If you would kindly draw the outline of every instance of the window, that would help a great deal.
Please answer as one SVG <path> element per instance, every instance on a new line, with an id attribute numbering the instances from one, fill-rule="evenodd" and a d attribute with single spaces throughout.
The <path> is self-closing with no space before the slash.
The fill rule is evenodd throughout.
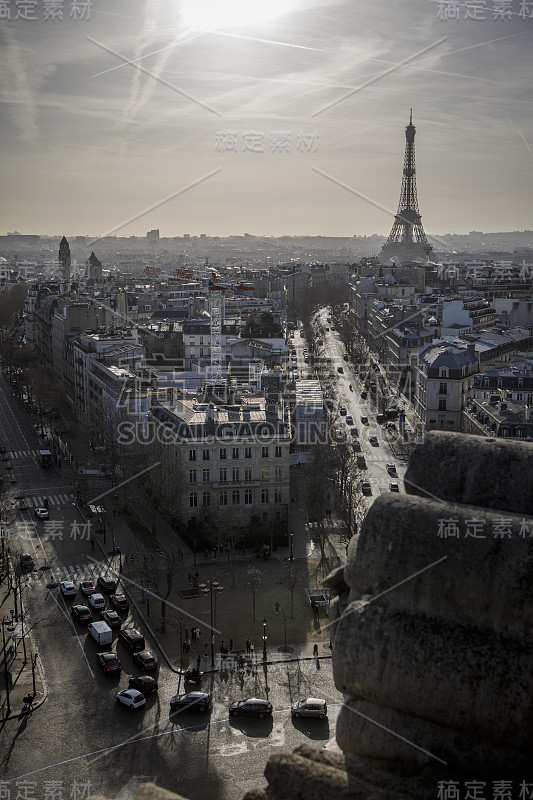
<path id="1" fill-rule="evenodd" d="M 439 392 L 439 394 L 447 394 L 447 384 L 445 383 L 440 383 Z"/>
<path id="2" fill-rule="evenodd" d="M 210 501 L 211 499 L 210 492 L 206 491 L 204 491 L 202 497 L 202 505 L 205 507 L 210 506 Z"/>
<path id="3" fill-rule="evenodd" d="M 248 481 L 252 481 L 252 468 L 250 467 L 245 467 L 244 474 L 244 480 L 250 482 Z"/>
<path id="4" fill-rule="evenodd" d="M 240 494 L 239 490 L 234 490 L 232 493 L 232 504 L 235 505 L 239 505 L 240 503 Z"/>
<path id="5" fill-rule="evenodd" d="M 249 489 L 247 489 L 244 494 L 244 504 L 247 505 L 252 505 L 252 491 Z"/>
<path id="6" fill-rule="evenodd" d="M 202 480 L 204 483 L 210 481 L 210 469 L 207 468 L 202 470 Z"/>
<path id="7" fill-rule="evenodd" d="M 276 446 L 275 449 L 275 457 L 278 458 L 282 457 L 282 447 L 280 446 Z"/>
<path id="8" fill-rule="evenodd" d="M 274 470 L 274 479 L 277 480 L 281 480 L 282 478 L 282 468 L 280 467 L 275 467 Z"/>
<path id="9" fill-rule="evenodd" d="M 239 448 L 235 447 L 233 447 L 232 450 L 232 458 L 234 459 L 238 459 L 239 457 Z"/>
<path id="10" fill-rule="evenodd" d="M 267 481 L 269 480 L 269 466 L 264 466 L 266 467 L 262 467 L 261 474 L 262 480 Z"/>
<path id="11" fill-rule="evenodd" d="M 264 504 L 269 503 L 269 490 L 267 489 L 262 489 L 261 494 L 261 502 Z"/>
<path id="12" fill-rule="evenodd" d="M 274 502 L 277 503 L 281 503 L 282 501 L 282 495 L 281 491 L 277 490 L 279 491 L 275 491 L 274 496 Z"/>
<path id="13" fill-rule="evenodd" d="M 202 457 L 204 461 L 210 459 L 210 453 L 209 449 L 205 448 L 204 448 L 202 452 Z"/>
<path id="14" fill-rule="evenodd" d="M 196 450 L 189 450 L 189 461 L 196 461 Z"/>
<path id="15" fill-rule="evenodd" d="M 441 411 L 446 410 L 446 398 L 444 397 L 440 397 L 439 400 L 438 410 Z"/>
<path id="16" fill-rule="evenodd" d="M 448 368 L 446 367 L 441 367 L 439 373 L 439 377 L 443 378 L 447 378 L 448 376 Z"/>
<path id="17" fill-rule="evenodd" d="M 197 479 L 197 476 L 196 469 L 193 469 L 189 470 L 189 482 L 192 483 L 196 483 Z"/>
<path id="18" fill-rule="evenodd" d="M 200 357 L 206 356 L 205 355 L 204 348 L 202 347 L 200 347 Z"/>
<path id="19" fill-rule="evenodd" d="M 269 456 L 269 450 L 268 446 L 263 446 L 262 449 L 262 458 L 268 458 Z"/>
<path id="20" fill-rule="evenodd" d="M 221 491 L 219 495 L 219 504 L 222 506 L 226 506 L 228 503 L 228 495 L 226 491 Z"/>
<path id="21" fill-rule="evenodd" d="M 196 492 L 191 492 L 190 495 L 189 500 L 190 506 L 191 508 L 196 507 L 197 507 L 198 503 L 198 500 Z"/>
<path id="22" fill-rule="evenodd" d="M 237 483 L 240 479 L 240 472 L 239 468 L 234 467 L 232 470 L 232 481 Z"/>
<path id="23" fill-rule="evenodd" d="M 200 335 L 199 340 L 200 345 L 203 345 L 204 343 L 204 338 L 205 337 L 201 336 Z"/>
<path id="24" fill-rule="evenodd" d="M 222 448 L 221 447 L 219 456 L 220 460 L 225 460 L 227 457 L 227 453 L 226 448 Z"/>
<path id="25" fill-rule="evenodd" d="M 251 459 L 252 457 L 252 448 L 250 447 L 245 447 L 245 458 L 247 459 Z"/>
<path id="26" fill-rule="evenodd" d="M 221 468 L 219 472 L 219 478 L 220 482 L 226 482 L 227 480 L 227 468 Z"/>

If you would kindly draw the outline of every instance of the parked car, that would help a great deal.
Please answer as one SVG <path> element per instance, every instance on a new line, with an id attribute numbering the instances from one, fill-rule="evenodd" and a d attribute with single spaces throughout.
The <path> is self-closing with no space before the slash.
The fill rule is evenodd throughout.
<path id="1" fill-rule="evenodd" d="M 367 399 L 367 391 L 362 391 L 360 396 L 363 400 Z"/>
<path id="2" fill-rule="evenodd" d="M 20 555 L 19 563 L 22 570 L 33 570 L 35 565 L 34 560 L 31 554 L 25 553 Z"/>
<path id="3" fill-rule="evenodd" d="M 61 592 L 64 597 L 69 597 L 76 596 L 77 590 L 75 584 L 71 581 L 60 581 L 60 588 Z"/>
<path id="4" fill-rule="evenodd" d="M 323 720 L 327 715 L 327 705 L 325 700 L 311 697 L 299 701 L 292 704 L 291 711 L 292 716 L 296 718 L 303 717 L 316 717 Z"/>
<path id="5" fill-rule="evenodd" d="M 357 428 L 352 428 L 350 431 L 350 436 L 351 434 L 352 438 L 357 438 L 358 436 L 358 432 Z"/>
<path id="6" fill-rule="evenodd" d="M 349 416 L 346 416 L 346 424 L 349 425 L 353 425 L 353 418 L 351 415 L 347 415 Z"/>
<path id="7" fill-rule="evenodd" d="M 342 366 L 338 366 L 340 367 L 337 367 L 337 372 L 340 374 L 344 374 L 344 370 Z M 333 328 L 332 329 L 333 331 Z"/>
<path id="8" fill-rule="evenodd" d="M 368 417 L 366 416 L 361 416 L 361 423 L 366 425 L 367 423 L 368 425 Z"/>
<path id="9" fill-rule="evenodd" d="M 326 602 L 326 597 L 322 594 L 309 595 L 309 604 L 312 608 L 315 604 L 315 606 L 322 607 L 326 607 L 327 603 Z"/>
<path id="10" fill-rule="evenodd" d="M 178 694 L 171 698 L 170 703 L 170 709 L 172 713 L 181 709 L 189 709 L 201 712 L 209 711 L 211 708 L 211 698 L 209 694 L 201 691 L 194 691 L 179 695 Z"/>
<path id="11" fill-rule="evenodd" d="M 349 361 L 349 357 L 346 353 L 343 357 L 343 359 L 346 363 L 347 362 Z"/>
<path id="12" fill-rule="evenodd" d="M 391 474 L 394 475 L 396 475 L 396 467 L 394 463 L 388 463 L 386 466 L 387 471 Z"/>
<path id="13" fill-rule="evenodd" d="M 122 666 L 115 652 L 101 652 L 97 654 L 97 662 L 107 676 L 119 675 L 122 669 Z"/>
<path id="14" fill-rule="evenodd" d="M 87 596 L 96 593 L 96 589 L 92 580 L 85 580 L 81 581 L 79 587 L 82 595 Z"/>
<path id="15" fill-rule="evenodd" d="M 344 407 L 340 407 L 339 412 L 341 416 L 346 416 L 347 414 L 347 409 Z"/>
<path id="16" fill-rule="evenodd" d="M 389 486 L 389 490 L 392 492 L 399 492 L 399 486 L 398 482 L 390 482 Z"/>
<path id="17" fill-rule="evenodd" d="M 361 481 L 361 490 L 363 494 L 367 495 L 371 495 L 372 493 L 371 486 L 370 482 L 366 481 Z"/>
<path id="18" fill-rule="evenodd" d="M 45 508 L 36 508 L 34 512 L 36 517 L 39 519 L 48 519 L 49 517 L 49 513 L 47 509 Z"/>
<path id="19" fill-rule="evenodd" d="M 95 609 L 101 610 L 105 609 L 105 600 L 102 594 L 97 593 L 93 593 L 88 596 L 88 602 L 91 607 Z"/>
<path id="20" fill-rule="evenodd" d="M 119 640 L 132 652 L 143 651 L 145 648 L 145 640 L 141 633 L 136 628 L 127 628 L 119 631 Z"/>
<path id="21" fill-rule="evenodd" d="M 127 706 L 132 712 L 137 708 L 142 707 L 146 702 L 144 695 L 136 689 L 127 689 L 117 693 L 116 696 L 116 701 Z"/>
<path id="22" fill-rule="evenodd" d="M 115 594 L 110 596 L 110 603 L 116 610 L 128 612 L 129 610 L 129 604 L 125 595 L 123 594 Z"/>
<path id="23" fill-rule="evenodd" d="M 378 439 L 375 435 L 371 435 L 370 437 L 369 435 L 369 441 L 372 446 L 378 446 Z"/>
<path id="24" fill-rule="evenodd" d="M 136 663 L 144 672 L 153 671 L 157 669 L 157 660 L 150 652 L 146 650 L 141 650 L 143 651 L 133 652 L 133 658 Z"/>
<path id="25" fill-rule="evenodd" d="M 115 610 L 106 610 L 102 612 L 102 619 L 112 628 L 120 628 L 122 624 L 122 620 L 118 614 Z"/>
<path id="26" fill-rule="evenodd" d="M 272 715 L 273 707 L 269 701 L 256 698 L 251 698 L 232 703 L 229 708 L 229 712 L 230 716 L 254 716 L 261 719 Z"/>
<path id="27" fill-rule="evenodd" d="M 130 677 L 129 682 L 129 688 L 133 688 L 139 690 L 144 696 L 158 691 L 158 683 L 156 679 L 151 676 L 145 675 L 140 676 Z"/>
<path id="28" fill-rule="evenodd" d="M 110 576 L 106 574 L 106 575 L 98 577 L 97 584 L 100 589 L 105 592 L 115 592 L 117 585 L 117 581 Z"/>
<path id="29" fill-rule="evenodd" d="M 89 624 L 92 620 L 92 614 L 90 610 L 86 605 L 80 604 L 74 604 L 71 609 L 71 614 L 77 623 L 82 624 Z"/>

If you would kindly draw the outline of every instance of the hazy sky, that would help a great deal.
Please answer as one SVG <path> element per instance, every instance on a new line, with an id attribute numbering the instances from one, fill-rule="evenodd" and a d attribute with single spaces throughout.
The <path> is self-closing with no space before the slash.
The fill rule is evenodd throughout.
<path id="1" fill-rule="evenodd" d="M 162 236 L 189 234 L 340 235 L 389 234 L 400 193 L 406 126 L 413 107 L 419 203 L 425 230 L 432 233 L 533 229 L 533 0 L 463 0 L 446 4 L 431 0 L 95 0 L 35 0 L 34 19 L 14 18 L 32 7 L 26 0 L 7 0 L 12 19 L 0 19 L 3 78 L 1 85 L 2 220 L 0 232 L 140 235 L 159 227 Z M 484 10 L 485 19 L 471 19 L 474 5 Z M 63 10 L 63 19 L 50 18 L 54 6 Z M 458 19 L 439 19 L 447 12 Z"/>

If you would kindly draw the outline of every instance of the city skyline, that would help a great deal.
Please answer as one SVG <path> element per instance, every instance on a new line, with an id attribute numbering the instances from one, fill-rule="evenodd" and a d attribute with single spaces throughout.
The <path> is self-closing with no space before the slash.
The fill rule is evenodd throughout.
<path id="1" fill-rule="evenodd" d="M 531 176 L 533 169 L 530 75 L 533 4 L 515 0 L 493 20 L 502 3 L 485 2 L 485 19 L 466 19 L 474 4 L 415 0 L 407 9 L 400 1 L 359 7 L 342 0 L 326 3 L 304 0 L 254 7 L 232 0 L 219 17 L 211 0 L 194 3 L 150 2 L 137 9 L 121 0 L 112 5 L 64 2 L 63 19 L 45 18 L 45 6 L 38 2 L 34 19 L 15 19 L 17 4 L 11 0 L 11 19 L 0 20 L 7 79 L 1 88 L 4 191 L 1 208 L 4 231 L 72 231 L 94 235 L 140 236 L 157 227 L 162 237 L 183 235 L 232 236 L 247 232 L 257 236 L 387 236 L 395 217 L 401 187 L 405 131 L 411 107 L 415 126 L 418 197 L 425 232 L 516 231 L 531 228 Z M 200 30 L 204 18 L 210 30 Z"/>

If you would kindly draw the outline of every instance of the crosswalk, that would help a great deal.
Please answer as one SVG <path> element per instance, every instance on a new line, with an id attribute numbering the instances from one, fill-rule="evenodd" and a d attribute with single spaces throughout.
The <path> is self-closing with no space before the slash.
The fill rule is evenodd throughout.
<path id="1" fill-rule="evenodd" d="M 44 496 L 25 497 L 18 502 L 20 503 L 24 503 L 29 507 L 39 508 L 44 506 L 44 500 L 47 499 L 50 506 L 71 505 L 75 499 L 75 494 L 71 493 L 64 493 L 66 494 L 42 495 Z"/>
<path id="2" fill-rule="evenodd" d="M 23 458 L 34 457 L 38 458 L 40 454 L 40 449 L 31 449 L 29 450 L 17 450 L 8 452 L 4 458 L 4 460 L 14 460 L 18 458 Z"/>

